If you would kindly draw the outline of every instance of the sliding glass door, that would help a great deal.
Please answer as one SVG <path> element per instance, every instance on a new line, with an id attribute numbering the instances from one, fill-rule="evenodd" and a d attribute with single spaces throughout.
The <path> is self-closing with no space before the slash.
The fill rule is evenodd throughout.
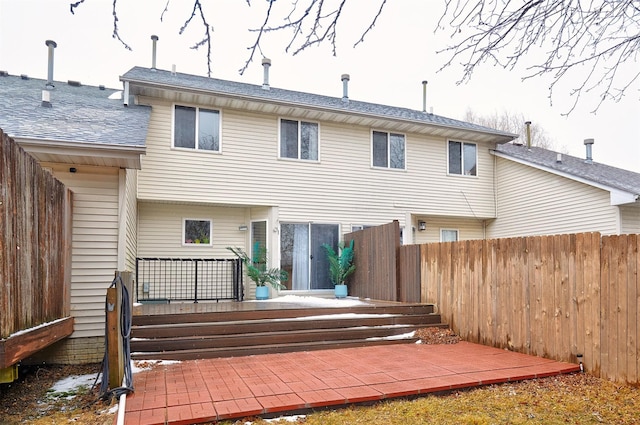
<path id="1" fill-rule="evenodd" d="M 339 238 L 339 226 L 335 224 L 295 223 L 281 223 L 281 268 L 289 273 L 289 279 L 285 284 L 288 290 L 298 290 L 331 289 L 333 286 L 329 279 L 327 256 L 322 244 L 328 244 L 336 249 Z"/>

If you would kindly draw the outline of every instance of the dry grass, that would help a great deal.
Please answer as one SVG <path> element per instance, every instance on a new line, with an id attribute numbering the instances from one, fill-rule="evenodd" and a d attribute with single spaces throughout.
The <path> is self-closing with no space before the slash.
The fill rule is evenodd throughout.
<path id="1" fill-rule="evenodd" d="M 508 384 L 496 385 L 442 395 L 433 395 L 411 400 L 399 400 L 383 402 L 372 406 L 354 406 L 343 409 L 312 413 L 303 418 L 298 418 L 297 423 L 311 425 L 366 424 L 373 425 L 454 424 L 488 425 L 493 424 L 640 424 L 640 389 L 628 386 L 622 386 L 584 374 L 575 374 Z M 267 424 L 265 420 L 253 418 L 253 425 Z M 292 424 L 283 418 L 269 424 Z M 223 423 L 243 425 L 246 420 Z"/>

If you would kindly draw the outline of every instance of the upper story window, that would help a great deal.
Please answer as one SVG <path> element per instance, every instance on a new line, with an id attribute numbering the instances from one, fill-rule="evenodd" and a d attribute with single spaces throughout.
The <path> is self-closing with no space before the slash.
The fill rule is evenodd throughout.
<path id="1" fill-rule="evenodd" d="M 173 146 L 179 148 L 184 148 L 220 152 L 220 112 L 216 110 L 175 105 L 174 110 L 174 129 Z"/>
<path id="2" fill-rule="evenodd" d="M 477 145 L 473 143 L 466 143 L 453 141 L 449 141 L 448 146 L 448 173 L 460 175 L 475 176 L 477 175 Z"/>
<path id="3" fill-rule="evenodd" d="M 381 167 L 399 169 L 405 169 L 405 136 L 401 134 L 373 131 L 372 138 L 372 159 L 374 167 Z"/>
<path id="4" fill-rule="evenodd" d="M 281 119 L 280 122 L 280 157 L 307 160 L 318 161 L 318 124 L 309 122 Z"/>

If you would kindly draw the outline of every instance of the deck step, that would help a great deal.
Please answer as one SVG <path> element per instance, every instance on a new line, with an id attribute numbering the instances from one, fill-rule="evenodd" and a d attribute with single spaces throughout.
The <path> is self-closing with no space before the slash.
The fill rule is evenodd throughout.
<path id="1" fill-rule="evenodd" d="M 417 329 L 434 326 L 445 327 L 439 314 L 434 313 L 434 306 L 426 304 L 399 304 L 350 307 L 266 309 L 250 309 L 231 311 L 224 311 L 225 306 L 221 306 L 222 311 L 212 311 L 203 306 L 166 306 L 168 310 L 146 315 L 133 315 L 131 350 L 133 360 L 182 360 L 237 356 L 388 344 L 415 343 L 416 339 L 411 333 Z"/>
<path id="2" fill-rule="evenodd" d="M 409 343 L 417 343 L 417 338 L 409 338 L 411 339 L 364 340 L 360 339 L 336 341 L 321 341 L 301 343 L 281 344 L 275 344 L 258 346 L 226 347 L 182 350 L 175 351 L 137 352 L 131 355 L 134 360 L 174 360 L 179 361 L 194 360 L 212 358 L 246 356 L 266 354 L 333 349 L 344 348 L 362 347 L 376 345 L 402 344 Z"/>

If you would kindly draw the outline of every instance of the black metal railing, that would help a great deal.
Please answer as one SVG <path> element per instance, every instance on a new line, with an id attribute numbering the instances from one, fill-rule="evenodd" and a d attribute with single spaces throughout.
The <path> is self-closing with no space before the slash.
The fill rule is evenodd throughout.
<path id="1" fill-rule="evenodd" d="M 135 298 L 137 302 L 161 302 L 184 301 L 227 300 L 241 301 L 243 299 L 242 270 L 242 262 L 238 259 L 203 259 L 181 258 L 136 258 L 136 291 Z"/>

